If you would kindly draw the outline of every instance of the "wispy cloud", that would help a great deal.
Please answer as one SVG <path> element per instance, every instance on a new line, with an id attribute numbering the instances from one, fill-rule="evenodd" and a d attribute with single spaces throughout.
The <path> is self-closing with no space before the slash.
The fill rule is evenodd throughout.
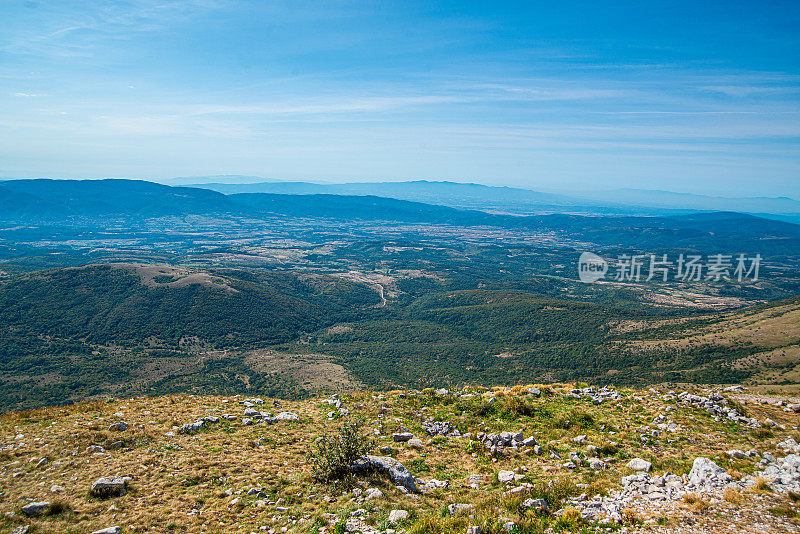
<path id="1" fill-rule="evenodd" d="M 332 3 L 201 0 L 67 0 L 60 2 L 0 2 L 0 19 L 15 21 L 0 34 L 0 158 L 23 166 L 39 160 L 42 167 L 67 172 L 89 164 L 115 170 L 143 164 L 160 170 L 204 166 L 210 171 L 262 174 L 266 168 L 287 174 L 370 176 L 492 178 L 518 183 L 536 177 L 603 174 L 627 181 L 645 175 L 697 176 L 699 166 L 720 168 L 707 179 L 722 179 L 761 167 L 757 176 L 795 182 L 800 168 L 800 73 L 796 62 L 773 53 L 779 39 L 789 43 L 779 49 L 788 57 L 799 38 L 770 28 L 731 24 L 730 13 L 718 13 L 708 26 L 687 21 L 679 31 L 663 23 L 664 12 L 645 2 L 625 12 L 582 6 L 595 24 L 574 24 L 574 6 L 494 7 L 433 5 L 413 2 L 372 4 L 343 0 Z M 746 36 L 727 42 L 730 27 L 741 27 Z M 633 24 L 628 11 L 652 14 Z"/>
<path id="2" fill-rule="evenodd" d="M 225 5 L 223 1 L 203 0 L 170 1 L 166 0 L 118 0 L 109 2 L 89 0 L 69 5 L 66 9 L 64 5 L 31 4 L 28 15 L 37 21 L 36 25 L 13 27 L 0 42 L 0 49 L 6 53 L 62 57 L 86 57 L 94 55 L 102 49 L 103 43 L 109 40 L 130 40 L 134 34 L 163 31 L 178 20 L 188 18 L 206 10 L 219 9 Z"/>
<path id="3" fill-rule="evenodd" d="M 746 86 L 722 85 L 720 86 L 706 86 L 699 88 L 704 90 L 721 93 L 731 97 L 740 98 L 746 98 L 754 96 L 783 95 L 800 94 L 800 88 L 789 86 Z"/>

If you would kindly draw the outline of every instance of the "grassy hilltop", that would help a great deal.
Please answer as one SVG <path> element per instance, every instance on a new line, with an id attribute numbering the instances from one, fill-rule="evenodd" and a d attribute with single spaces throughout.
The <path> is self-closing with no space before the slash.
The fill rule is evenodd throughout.
<path id="1" fill-rule="evenodd" d="M 122 532 L 303 532 L 462 533 L 477 525 L 484 532 L 676 532 L 689 527 L 692 532 L 723 532 L 735 524 L 757 526 L 762 533 L 800 531 L 798 494 L 760 474 L 776 455 L 779 466 L 788 436 L 798 440 L 798 416 L 781 395 L 741 391 L 696 391 L 720 406 L 736 410 L 738 420 L 711 415 L 705 408 L 665 391 L 624 389 L 598 405 L 598 391 L 574 390 L 575 384 L 552 384 L 532 388 L 470 388 L 459 392 L 398 390 L 380 393 L 364 390 L 343 395 L 256 404 L 248 411 L 290 412 L 298 417 L 246 425 L 244 397 L 170 395 L 90 402 L 5 414 L 0 420 L 0 504 L 2 532 L 30 525 L 29 532 L 82 533 L 118 526 Z M 414 475 L 419 493 L 406 493 L 380 473 L 322 481 L 313 477 L 315 443 L 324 435 L 333 440 L 346 420 L 363 420 L 360 432 L 371 453 L 396 458 Z M 633 487 L 622 478 L 637 473 L 628 463 L 636 457 L 652 465 L 646 475 L 653 484 L 672 473 L 681 491 L 665 499 L 656 489 L 620 504 L 618 519 L 589 514 L 591 499 L 601 496 L 614 503 L 617 490 Z M 710 458 L 731 477 L 725 487 L 691 490 L 686 477 L 698 457 Z M 505 431 L 535 438 L 537 444 L 488 448 L 480 438 Z M 100 477 L 128 477 L 124 495 L 92 495 L 91 486 Z M 39 513 L 28 517 L 21 510 L 31 502 L 45 502 Z M 209 419 L 197 430 L 181 427 L 205 417 Z"/>

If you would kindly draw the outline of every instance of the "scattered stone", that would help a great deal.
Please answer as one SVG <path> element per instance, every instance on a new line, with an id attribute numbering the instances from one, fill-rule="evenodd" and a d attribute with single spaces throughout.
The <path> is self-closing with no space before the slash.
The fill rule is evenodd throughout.
<path id="1" fill-rule="evenodd" d="M 250 488 L 246 493 L 246 495 L 251 496 L 255 496 L 259 498 L 265 498 L 269 496 L 267 494 L 263 492 L 261 488 Z"/>
<path id="2" fill-rule="evenodd" d="M 92 534 L 118 534 L 122 531 L 120 526 L 111 526 L 113 527 L 108 527 L 103 529 L 92 532 Z"/>
<path id="3" fill-rule="evenodd" d="M 388 520 L 390 523 L 395 524 L 405 520 L 409 517 L 410 513 L 408 511 L 399 509 L 395 509 L 389 512 Z"/>
<path id="4" fill-rule="evenodd" d="M 338 409 L 342 408 L 342 403 L 340 399 L 333 397 L 332 397 L 328 399 L 324 399 L 322 402 L 334 407 L 334 408 Z"/>
<path id="5" fill-rule="evenodd" d="M 362 520 L 357 517 L 349 517 L 345 522 L 345 531 L 348 532 L 366 534 L 378 534 L 379 531 L 373 527 L 369 525 Z"/>
<path id="6" fill-rule="evenodd" d="M 748 457 L 748 455 L 742 451 L 734 449 L 735 450 L 730 450 L 726 452 L 727 455 L 732 458 L 737 459 L 744 459 Z"/>
<path id="7" fill-rule="evenodd" d="M 439 421 L 426 421 L 422 423 L 423 427 L 430 436 L 449 436 L 453 435 L 457 436 L 460 435 L 459 431 L 454 428 L 449 422 Z"/>
<path id="8" fill-rule="evenodd" d="M 455 503 L 448 505 L 447 510 L 450 515 L 455 515 L 466 514 L 470 512 L 476 508 L 474 504 Z"/>
<path id="9" fill-rule="evenodd" d="M 299 416 L 295 413 L 287 412 L 281 412 L 276 416 L 274 418 L 275 421 L 280 421 L 299 420 Z"/>
<path id="10" fill-rule="evenodd" d="M 409 432 L 404 432 L 402 433 L 396 433 L 392 435 L 392 438 L 394 442 L 407 442 L 413 438 L 413 434 Z"/>
<path id="11" fill-rule="evenodd" d="M 369 488 L 365 491 L 364 498 L 366 500 L 380 499 L 384 496 L 381 490 L 377 488 Z"/>
<path id="12" fill-rule="evenodd" d="M 501 452 L 509 448 L 513 450 L 522 447 L 536 447 L 538 444 L 534 437 L 524 438 L 524 433 L 521 431 L 514 433 L 504 431 L 498 434 L 488 434 L 480 432 L 476 435 L 476 439 L 484 445 L 489 450 L 493 453 L 497 452 Z"/>
<path id="13" fill-rule="evenodd" d="M 770 482 L 770 485 L 774 491 L 781 492 L 791 492 L 800 493 L 800 455 L 790 454 L 778 461 L 771 456 L 771 462 L 764 471 L 759 473 L 763 478 Z M 766 460 L 768 452 L 764 456 Z"/>
<path id="14" fill-rule="evenodd" d="M 435 479 L 431 479 L 431 480 L 423 484 L 420 488 L 421 493 L 425 494 L 430 493 L 439 488 L 445 488 L 449 487 L 449 481 L 444 481 Z"/>
<path id="15" fill-rule="evenodd" d="M 486 475 L 476 474 L 467 476 L 467 485 L 474 489 L 479 489 L 479 485 L 488 483 L 488 479 Z"/>
<path id="16" fill-rule="evenodd" d="M 777 444 L 776 448 L 784 450 L 790 452 L 800 453 L 800 445 L 790 436 L 785 440 Z"/>
<path id="17" fill-rule="evenodd" d="M 130 480 L 126 477 L 101 477 L 92 484 L 90 492 L 94 497 L 105 498 L 113 496 L 120 496 L 125 494 L 128 480 Z"/>
<path id="18" fill-rule="evenodd" d="M 32 502 L 22 507 L 21 510 L 23 514 L 29 517 L 37 516 L 43 514 L 47 511 L 50 506 L 50 502 L 46 501 L 39 502 Z"/>
<path id="19" fill-rule="evenodd" d="M 574 389 L 570 392 L 570 396 L 578 398 L 584 397 L 588 397 L 596 404 L 601 404 L 607 400 L 616 400 L 620 398 L 620 394 L 615 390 L 605 387 L 596 390 L 594 387 L 586 387 L 588 388 Z"/>
<path id="20" fill-rule="evenodd" d="M 191 434 L 195 433 L 199 431 L 204 427 L 205 423 L 203 420 L 199 420 L 192 423 L 189 423 L 179 428 L 178 431 L 179 434 Z"/>
<path id="21" fill-rule="evenodd" d="M 548 512 L 549 510 L 547 503 L 544 499 L 536 499 L 530 498 L 523 501 L 522 506 L 528 509 L 535 509 L 541 512 Z"/>
<path id="22" fill-rule="evenodd" d="M 722 390 L 725 392 L 743 392 L 744 390 L 742 386 L 740 385 L 733 385 L 726 387 Z"/>
<path id="23" fill-rule="evenodd" d="M 733 480 L 731 476 L 714 462 L 707 458 L 699 457 L 694 460 L 693 465 L 688 478 L 688 487 L 697 491 L 710 491 L 724 487 Z"/>
<path id="24" fill-rule="evenodd" d="M 640 458 L 635 458 L 631 460 L 626 464 L 626 468 L 636 471 L 643 471 L 647 472 L 652 468 L 652 463 Z"/>
<path id="25" fill-rule="evenodd" d="M 123 421 L 119 421 L 121 422 L 114 423 L 109 426 L 109 431 L 126 431 L 129 427 L 127 423 Z"/>
<path id="26" fill-rule="evenodd" d="M 406 467 L 398 461 L 390 457 L 383 457 L 368 455 L 357 460 L 351 467 L 351 471 L 356 473 L 376 471 L 387 475 L 393 483 L 404 487 L 411 493 L 418 493 L 415 480 Z"/>
<path id="27" fill-rule="evenodd" d="M 708 397 L 692 394 L 688 392 L 684 392 L 676 396 L 679 400 L 686 404 L 694 406 L 698 408 L 705 409 L 708 413 L 721 418 L 726 418 L 732 422 L 753 428 L 760 428 L 761 424 L 755 419 L 742 416 L 736 409 L 727 405 L 728 401 L 723 396 L 713 393 Z"/>
<path id="28" fill-rule="evenodd" d="M 531 437 L 526 438 L 521 441 L 522 446 L 525 447 L 533 447 L 538 446 L 538 442 L 537 441 L 533 436 L 529 436 Z"/>
<path id="29" fill-rule="evenodd" d="M 498 481 L 502 484 L 510 483 L 514 481 L 515 474 L 513 471 L 503 470 L 498 473 Z"/>
<path id="30" fill-rule="evenodd" d="M 600 470 L 607 469 L 608 465 L 602 460 L 598 458 L 590 458 L 588 461 L 589 467 L 594 470 Z"/>
<path id="31" fill-rule="evenodd" d="M 419 449 L 423 448 L 424 444 L 423 443 L 420 439 L 416 438 L 412 439 L 411 439 L 407 442 L 407 446 L 411 448 Z"/>

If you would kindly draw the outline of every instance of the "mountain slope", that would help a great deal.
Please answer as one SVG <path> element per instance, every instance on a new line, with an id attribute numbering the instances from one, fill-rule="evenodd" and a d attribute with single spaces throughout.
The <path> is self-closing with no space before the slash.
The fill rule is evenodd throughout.
<path id="1" fill-rule="evenodd" d="M 505 212 L 523 214 L 554 211 L 605 213 L 632 213 L 631 209 L 618 203 L 598 203 L 590 200 L 564 195 L 540 192 L 521 188 L 489 186 L 478 184 L 420 180 L 421 181 L 320 184 L 308 182 L 293 182 L 229 183 L 195 183 L 193 187 L 206 188 L 227 194 L 246 193 L 301 194 L 371 195 L 410 201 L 443 205 L 455 208 Z M 664 214 L 671 210 L 646 210 L 650 214 Z M 644 214 L 641 209 L 638 214 Z"/>
<path id="2" fill-rule="evenodd" d="M 233 205 L 225 195 L 213 191 L 186 187 L 172 187 L 140 180 L 116 180 L 15 180 L 0 182 L 0 203 L 6 204 L 5 194 L 13 194 L 14 209 L 2 218 L 12 215 L 21 216 L 65 219 L 71 217 L 85 218 L 122 216 L 131 218 L 152 217 L 206 213 L 241 212 L 241 207 Z"/>
<path id="3" fill-rule="evenodd" d="M 66 403 L 93 395 L 135 391 L 150 394 L 187 391 L 232 393 L 243 391 L 284 396 L 302 395 L 307 384 L 300 382 L 304 366 L 316 373 L 333 373 L 332 380 L 341 382 L 344 371 L 320 357 L 303 362 L 292 356 L 286 358 L 236 350 L 242 345 L 252 349 L 268 344 L 296 339 L 303 333 L 355 318 L 381 301 L 377 293 L 371 288 L 345 280 L 322 276 L 283 273 L 250 273 L 232 270 L 202 271 L 174 267 L 138 264 L 111 264 L 52 270 L 16 277 L 0 287 L 0 410 Z"/>
<path id="4" fill-rule="evenodd" d="M 344 220 L 375 220 L 467 225 L 502 225 L 507 219 L 481 212 L 464 210 L 435 205 L 374 196 L 331 195 L 325 194 L 297 195 L 282 194 L 245 193 L 229 195 L 230 199 L 239 204 L 248 206 L 263 212 L 306 218 L 311 217 Z"/>
<path id="5" fill-rule="evenodd" d="M 35 273 L 17 278 L 0 287 L 0 323 L 4 330 L 33 336 L 43 334 L 73 339 L 86 339 L 93 342 L 140 342 L 148 338 L 156 338 L 173 344 L 188 336 L 195 336 L 216 344 L 271 343 L 292 339 L 301 332 L 318 328 L 350 316 L 353 310 L 378 303 L 380 299 L 372 289 L 355 283 L 330 277 L 281 273 L 251 273 L 231 270 L 211 271 L 192 271 L 174 267 L 126 264 L 113 264 L 61 269 Z"/>
<path id="6" fill-rule="evenodd" d="M 616 330 L 627 334 L 628 339 L 622 342 L 625 351 L 660 358 L 682 360 L 684 369 L 671 377 L 672 381 L 683 375 L 689 381 L 709 379 L 722 381 L 723 367 L 742 377 L 749 377 L 753 383 L 797 383 L 800 376 L 800 296 L 721 314 L 707 315 L 680 321 L 670 320 L 634 322 L 622 321 L 615 326 Z"/>

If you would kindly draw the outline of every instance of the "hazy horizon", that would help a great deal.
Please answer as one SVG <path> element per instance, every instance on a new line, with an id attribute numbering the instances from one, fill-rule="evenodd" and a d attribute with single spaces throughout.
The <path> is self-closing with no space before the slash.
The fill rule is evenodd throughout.
<path id="1" fill-rule="evenodd" d="M 245 185 L 292 183 L 305 183 L 323 186 L 375 184 L 399 184 L 421 182 L 445 184 L 468 185 L 487 187 L 504 187 L 581 198 L 592 198 L 596 194 L 621 192 L 644 193 L 653 193 L 658 195 L 673 196 L 704 197 L 710 199 L 736 200 L 753 199 L 775 200 L 779 199 L 798 200 L 790 195 L 744 195 L 706 194 L 658 189 L 650 189 L 631 187 L 605 188 L 586 188 L 579 191 L 546 187 L 538 188 L 499 184 L 488 184 L 477 182 L 450 180 L 420 179 L 416 180 L 326 180 L 322 179 L 290 180 L 272 179 L 260 176 L 228 175 L 215 175 L 178 176 L 159 179 L 140 177 L 108 177 L 86 178 L 58 177 L 10 177 L 0 175 L 0 181 L 10 180 L 138 180 L 178 187 L 218 184 Z M 740 211 L 747 212 L 746 208 Z"/>
<path id="2" fill-rule="evenodd" d="M 478 3 L 412 2 L 398 4 L 237 2 L 221 0 L 120 0 L 112 2 L 9 2 L 0 6 L 2 19 L 15 21 L 0 37 L 0 177 L 130 178 L 160 181 L 176 176 L 242 174 L 286 181 L 347 182 L 428 180 L 504 185 L 542 191 L 641 189 L 731 197 L 800 197 L 800 6 L 796 2 L 616 3 L 608 5 L 574 2 L 549 6 L 515 2 L 491 8 Z"/>

